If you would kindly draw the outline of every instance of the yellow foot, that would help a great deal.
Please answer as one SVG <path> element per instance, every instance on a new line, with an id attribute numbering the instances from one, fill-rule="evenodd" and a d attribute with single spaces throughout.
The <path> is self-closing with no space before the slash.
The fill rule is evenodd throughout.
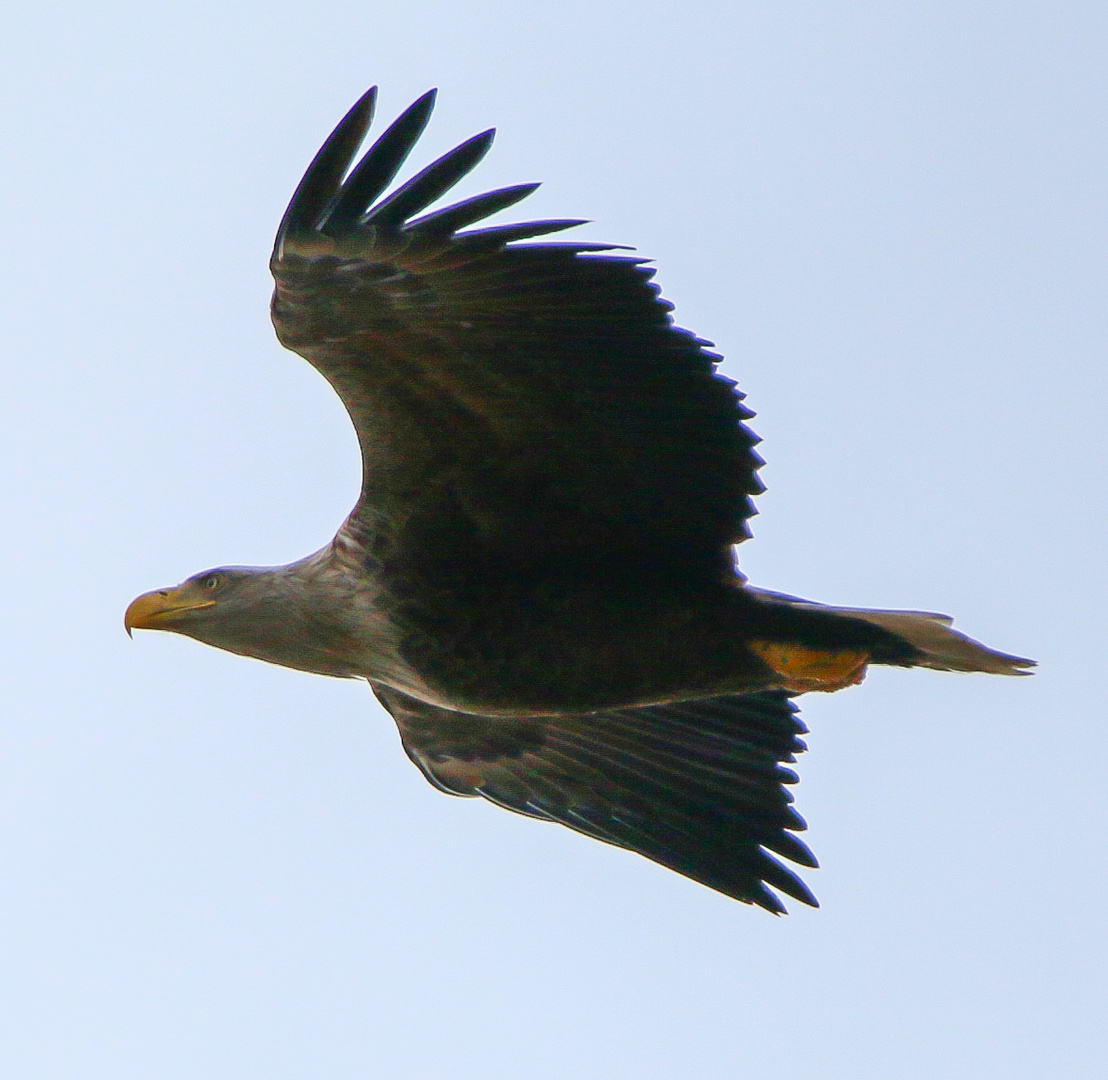
<path id="1" fill-rule="evenodd" d="M 869 659 L 868 653 L 860 650 L 823 650 L 790 643 L 759 641 L 750 641 L 750 646 L 757 656 L 781 677 L 780 687 L 791 692 L 833 691 L 863 682 Z"/>

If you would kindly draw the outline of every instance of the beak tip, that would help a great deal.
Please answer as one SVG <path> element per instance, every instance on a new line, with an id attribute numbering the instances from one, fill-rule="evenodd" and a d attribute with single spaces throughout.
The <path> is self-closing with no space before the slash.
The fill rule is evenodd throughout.
<path id="1" fill-rule="evenodd" d="M 140 595 L 131 602 L 125 611 L 123 620 L 125 632 L 133 641 L 133 630 L 137 628 L 141 629 L 147 626 L 149 616 L 158 609 L 159 592 L 153 592 Z"/>

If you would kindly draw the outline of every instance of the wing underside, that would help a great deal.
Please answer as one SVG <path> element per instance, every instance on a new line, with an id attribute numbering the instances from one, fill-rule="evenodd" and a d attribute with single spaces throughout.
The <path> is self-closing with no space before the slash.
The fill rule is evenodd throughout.
<path id="1" fill-rule="evenodd" d="M 805 730 L 789 697 L 782 692 L 763 692 L 670 705 L 557 717 L 484 717 L 442 709 L 377 685 L 376 695 L 396 720 L 406 752 L 435 786 L 454 795 L 479 796 L 515 812 L 560 823 L 584 834 L 633 851 L 734 898 L 781 914 L 785 909 L 774 889 L 814 907 L 817 902 L 802 881 L 773 854 L 810 868 L 818 864 L 794 833 L 805 828 L 786 787 L 797 779 L 785 765 L 806 747 L 799 737 Z"/>
<path id="2" fill-rule="evenodd" d="M 281 224 L 272 264 L 276 285 L 272 314 L 280 340 L 315 365 L 340 394 L 356 427 L 363 455 L 364 496 L 349 525 L 350 531 L 409 552 L 445 543 L 493 552 L 496 558 L 588 560 L 598 553 L 619 552 L 624 562 L 681 562 L 689 574 L 731 574 L 731 545 L 745 537 L 751 496 L 758 492 L 756 438 L 741 422 L 748 416 L 731 382 L 717 375 L 709 343 L 676 327 L 644 261 L 611 253 L 608 245 L 537 242 L 533 238 L 581 223 L 573 219 L 469 229 L 532 192 L 536 184 L 515 185 L 423 213 L 478 163 L 492 140 L 489 131 L 468 141 L 384 195 L 428 120 L 433 95 L 417 100 L 351 169 L 375 102 L 372 91 L 351 110 L 312 163 Z"/>

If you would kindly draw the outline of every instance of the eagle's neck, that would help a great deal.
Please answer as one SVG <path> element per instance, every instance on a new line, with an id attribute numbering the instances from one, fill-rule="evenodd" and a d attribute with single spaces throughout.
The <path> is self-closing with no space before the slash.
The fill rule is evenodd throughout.
<path id="1" fill-rule="evenodd" d="M 350 602 L 356 583 L 329 546 L 304 559 L 281 567 L 259 567 L 239 570 L 233 595 L 217 603 L 210 611 L 211 617 L 183 631 L 221 649 L 296 669 L 340 677 L 354 677 L 361 674 L 350 636 L 354 615 Z"/>

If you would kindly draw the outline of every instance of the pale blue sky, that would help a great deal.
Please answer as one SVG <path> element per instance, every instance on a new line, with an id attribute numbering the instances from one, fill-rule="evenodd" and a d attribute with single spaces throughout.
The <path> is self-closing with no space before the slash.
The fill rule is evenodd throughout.
<path id="1" fill-rule="evenodd" d="M 0 45 L 4 326 L 0 456 L 3 675 L 0 684 L 0 1074 L 11 1080 L 471 1080 L 708 1080 L 776 1076 L 799 1080 L 1093 1079 L 1106 1075 L 1106 938 L 1105 473 L 1108 7 L 1092 2 L 475 2 L 49 2 L 9 4 Z M 717 342 L 757 412 L 768 488 L 741 564 L 756 583 L 828 602 L 948 610 L 970 634 L 1043 663 L 1033 680 L 879 671 L 862 688 L 804 702 L 812 734 L 797 796 L 823 869 L 807 876 L 824 907 L 775 920 L 621 851 L 430 788 L 410 765 L 366 687 L 267 667 L 166 635 L 123 635 L 121 613 L 132 595 L 219 563 L 284 563 L 326 543 L 354 500 L 358 478 L 355 439 L 336 398 L 307 364 L 280 349 L 269 326 L 267 259 L 275 225 L 304 166 L 351 101 L 377 81 L 385 118 L 434 85 L 441 103 L 411 167 L 492 124 L 499 141 L 460 193 L 543 179 L 526 215 L 590 217 L 589 238 L 633 244 L 653 259 L 680 323 Z"/>

